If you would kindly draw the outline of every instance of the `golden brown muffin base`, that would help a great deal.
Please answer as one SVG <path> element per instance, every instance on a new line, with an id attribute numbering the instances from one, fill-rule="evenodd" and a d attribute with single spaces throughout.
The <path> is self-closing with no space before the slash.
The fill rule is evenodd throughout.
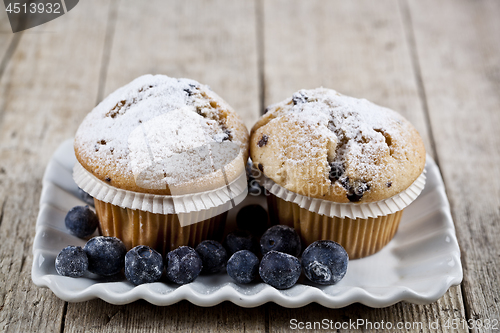
<path id="1" fill-rule="evenodd" d="M 332 240 L 342 245 L 348 253 L 350 259 L 356 259 L 365 257 L 373 254 L 379 251 L 390 242 L 396 233 L 402 216 L 403 210 L 397 212 L 389 215 L 365 219 L 357 218 L 357 219 L 330 217 L 309 211 L 292 202 L 288 202 L 271 194 L 268 197 L 268 208 L 270 217 L 272 222 L 290 226 L 296 229 L 301 238 L 303 248 L 318 240 Z"/>
<path id="2" fill-rule="evenodd" d="M 122 240 L 128 250 L 138 245 L 146 245 L 155 249 L 163 255 L 176 248 L 185 245 L 194 247 L 202 241 L 208 239 L 213 239 L 221 242 L 227 216 L 227 212 L 197 223 L 183 227 L 181 227 L 177 215 L 173 214 L 164 215 L 162 214 L 154 214 L 149 212 L 124 208 L 107 203 L 94 199 L 96 212 L 99 219 L 99 230 L 102 235 L 116 237 Z"/>

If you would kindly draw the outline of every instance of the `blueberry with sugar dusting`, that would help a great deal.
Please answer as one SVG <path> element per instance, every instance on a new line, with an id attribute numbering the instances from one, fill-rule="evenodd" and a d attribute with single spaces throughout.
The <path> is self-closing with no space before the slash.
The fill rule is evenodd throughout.
<path id="1" fill-rule="evenodd" d="M 309 97 L 300 92 L 297 92 L 293 94 L 292 99 L 294 105 L 306 103 Z"/>
<path id="2" fill-rule="evenodd" d="M 237 225 L 239 229 L 248 231 L 253 235 L 258 237 L 262 235 L 266 230 L 268 225 L 268 215 L 266 210 L 261 206 L 257 204 L 251 204 L 253 205 L 248 205 L 240 209 L 237 214 L 236 219 Z"/>
<path id="3" fill-rule="evenodd" d="M 227 252 L 222 245 L 218 242 L 214 240 L 203 240 L 195 249 L 202 261 L 203 268 L 201 273 L 215 273 L 219 272 L 225 268 L 228 258 Z"/>
<path id="4" fill-rule="evenodd" d="M 341 178 L 345 171 L 344 167 L 342 162 L 331 162 L 330 164 L 329 162 L 330 168 L 329 178 L 332 183 L 333 183 Z"/>
<path id="5" fill-rule="evenodd" d="M 276 225 L 269 228 L 262 236 L 260 240 L 260 245 L 262 254 L 265 254 L 270 251 L 277 251 L 289 254 L 298 257 L 301 251 L 301 244 L 300 237 L 295 230 L 295 229 L 285 225 Z"/>
<path id="6" fill-rule="evenodd" d="M 127 252 L 125 245 L 121 240 L 115 237 L 97 236 L 89 240 L 85 245 L 83 249 L 88 257 L 89 263 L 88 271 L 103 276 L 111 276 L 120 272 L 123 268 L 125 264 L 125 256 Z"/>
<path id="7" fill-rule="evenodd" d="M 196 279 L 199 275 L 202 269 L 202 260 L 196 251 L 192 248 L 188 246 L 182 246 L 169 252 L 166 257 L 166 274 L 168 279 L 173 282 L 181 285 L 189 283 Z"/>
<path id="8" fill-rule="evenodd" d="M 349 177 L 343 177 L 338 180 L 347 191 L 347 197 L 350 202 L 358 202 L 362 199 L 363 195 L 366 191 L 370 190 L 370 186 L 367 182 L 360 180 L 355 181 L 351 184 Z"/>
<path id="9" fill-rule="evenodd" d="M 339 244 L 333 241 L 325 240 L 321 240 L 313 243 L 305 249 L 302 255 L 302 264 L 306 277 L 311 281 L 319 284 L 326 285 L 336 284 L 338 282 L 345 276 L 348 265 L 348 255 L 344 248 Z"/>
<path id="10" fill-rule="evenodd" d="M 66 228 L 70 231 L 70 233 L 80 238 L 85 238 L 93 234 L 97 227 L 99 222 L 96 214 L 87 206 L 75 206 L 68 212 L 65 218 L 65 224 Z"/>
<path id="11" fill-rule="evenodd" d="M 229 255 L 230 256 L 236 252 L 242 250 L 248 250 L 255 253 L 255 240 L 251 233 L 247 231 L 243 230 L 236 230 L 229 233 L 225 238 L 224 245 Z"/>
<path id="12" fill-rule="evenodd" d="M 246 284 L 250 283 L 255 280 L 257 276 L 259 267 L 259 261 L 257 256 L 253 253 L 247 250 L 242 250 L 233 254 L 229 260 L 227 264 L 227 272 L 229 276 L 239 283 Z"/>
<path id="13" fill-rule="evenodd" d="M 58 274 L 63 276 L 74 277 L 81 277 L 88 268 L 88 260 L 87 256 L 80 246 L 68 246 L 61 251 L 57 256 L 55 262 L 55 268 Z"/>
<path id="14" fill-rule="evenodd" d="M 78 188 L 78 194 L 79 198 L 87 204 L 93 207 L 94 207 L 94 198 L 91 196 L 86 192 L 80 188 Z"/>
<path id="15" fill-rule="evenodd" d="M 362 181 L 356 181 L 352 187 L 348 190 L 347 198 L 352 202 L 359 202 L 362 198 L 364 193 L 370 189 L 370 187 L 366 182 Z"/>
<path id="16" fill-rule="evenodd" d="M 140 245 L 129 250 L 125 256 L 125 275 L 128 280 L 135 285 L 138 285 L 146 283 L 152 283 L 158 281 L 161 277 L 164 268 L 163 259 L 160 253 L 159 253 L 148 246 Z"/>
<path id="17" fill-rule="evenodd" d="M 270 251 L 263 256 L 259 268 L 259 272 L 260 276 L 264 282 L 278 289 L 287 289 L 295 285 L 299 278 L 302 270 L 300 262 L 296 257 L 285 253 L 274 251 Z"/>

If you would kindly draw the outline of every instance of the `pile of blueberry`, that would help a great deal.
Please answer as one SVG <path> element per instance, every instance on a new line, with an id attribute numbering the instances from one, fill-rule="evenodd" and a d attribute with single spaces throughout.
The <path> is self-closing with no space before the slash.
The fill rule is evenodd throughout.
<path id="1" fill-rule="evenodd" d="M 267 229 L 268 219 L 267 212 L 259 205 L 249 205 L 241 209 L 237 215 L 237 230 L 229 233 L 222 244 L 213 240 L 202 241 L 195 249 L 188 246 L 182 246 L 169 252 L 164 258 L 152 248 L 142 245 L 137 246 L 127 252 L 122 240 L 112 237 L 98 236 L 90 239 L 83 248 L 75 246 L 67 246 L 57 256 L 55 264 L 57 273 L 64 276 L 77 277 L 82 276 L 86 271 L 103 276 L 112 276 L 124 270 L 126 278 L 135 285 L 159 281 L 165 271 L 167 280 L 179 284 L 190 283 L 201 274 L 211 274 L 220 272 L 226 269 L 228 275 L 239 283 L 245 284 L 256 280 L 259 276 L 266 283 L 278 289 L 286 289 L 295 285 L 303 271 L 310 281 L 320 284 L 335 284 L 343 278 L 347 270 L 348 256 L 344 248 L 335 242 L 326 240 L 316 241 L 302 252 L 300 237 L 293 228 L 283 225 L 276 225 Z M 88 237 L 94 233 L 97 226 L 97 215 L 87 206 L 77 206 L 68 212 L 65 221 L 66 226 L 72 234 L 82 238 Z"/>

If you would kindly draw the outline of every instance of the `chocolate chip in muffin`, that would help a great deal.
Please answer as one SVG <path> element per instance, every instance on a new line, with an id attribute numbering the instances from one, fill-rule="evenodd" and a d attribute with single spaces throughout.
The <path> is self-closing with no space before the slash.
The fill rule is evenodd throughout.
<path id="1" fill-rule="evenodd" d="M 386 183 L 387 187 L 391 187 L 392 185 L 392 181 L 389 181 Z"/>
<path id="2" fill-rule="evenodd" d="M 292 100 L 294 105 L 300 104 L 307 103 L 308 97 L 303 94 L 299 92 L 297 93 L 296 93 L 292 96 Z"/>
<path id="3" fill-rule="evenodd" d="M 258 169 L 262 172 L 264 172 L 264 167 L 260 162 L 258 165 Z"/>
<path id="4" fill-rule="evenodd" d="M 107 182 L 111 182 L 111 178 L 110 177 L 106 177 L 105 179 Z"/>
<path id="5" fill-rule="evenodd" d="M 329 178 L 333 185 L 333 183 L 341 178 L 345 171 L 343 164 L 344 163 L 338 162 L 331 162 L 330 164 L 329 162 L 330 168 Z"/>
<path id="6" fill-rule="evenodd" d="M 257 145 L 260 147 L 262 147 L 266 145 L 268 141 L 268 136 L 264 134 L 263 134 L 261 138 L 258 142 Z"/>

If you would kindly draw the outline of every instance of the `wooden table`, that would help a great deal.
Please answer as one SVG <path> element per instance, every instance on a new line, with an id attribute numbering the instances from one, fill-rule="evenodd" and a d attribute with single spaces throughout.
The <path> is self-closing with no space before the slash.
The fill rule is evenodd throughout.
<path id="1" fill-rule="evenodd" d="M 123 330 L 138 332 L 180 331 L 260 331 L 264 332 L 289 331 L 292 317 L 302 321 L 319 321 L 326 318 L 336 321 L 363 319 L 375 322 L 439 322 L 438 331 L 455 331 L 444 323 L 449 319 L 500 319 L 500 240 L 500 2 L 495 0 L 420 0 L 342 1 L 238 0 L 182 1 L 82 0 L 71 12 L 49 23 L 17 34 L 11 33 L 5 11 L 0 16 L 0 332 L 109 332 Z M 240 113 L 250 128 L 266 105 L 279 101 L 301 88 L 330 87 L 348 95 L 365 98 L 399 111 L 415 125 L 423 137 L 428 151 L 439 164 L 444 179 L 461 248 L 464 278 L 461 286 L 453 287 L 437 302 L 423 306 L 402 302 L 388 308 L 374 309 L 357 304 L 336 310 L 313 304 L 297 309 L 288 309 L 272 304 L 246 310 L 227 302 L 210 308 L 201 308 L 184 301 L 168 307 L 157 307 L 143 301 L 118 307 L 99 300 L 78 303 L 67 303 L 57 298 L 50 290 L 36 287 L 31 281 L 32 247 L 44 169 L 53 152 L 64 139 L 73 136 L 84 116 L 106 95 L 144 73 L 160 73 L 175 77 L 189 77 L 209 85 Z"/>

